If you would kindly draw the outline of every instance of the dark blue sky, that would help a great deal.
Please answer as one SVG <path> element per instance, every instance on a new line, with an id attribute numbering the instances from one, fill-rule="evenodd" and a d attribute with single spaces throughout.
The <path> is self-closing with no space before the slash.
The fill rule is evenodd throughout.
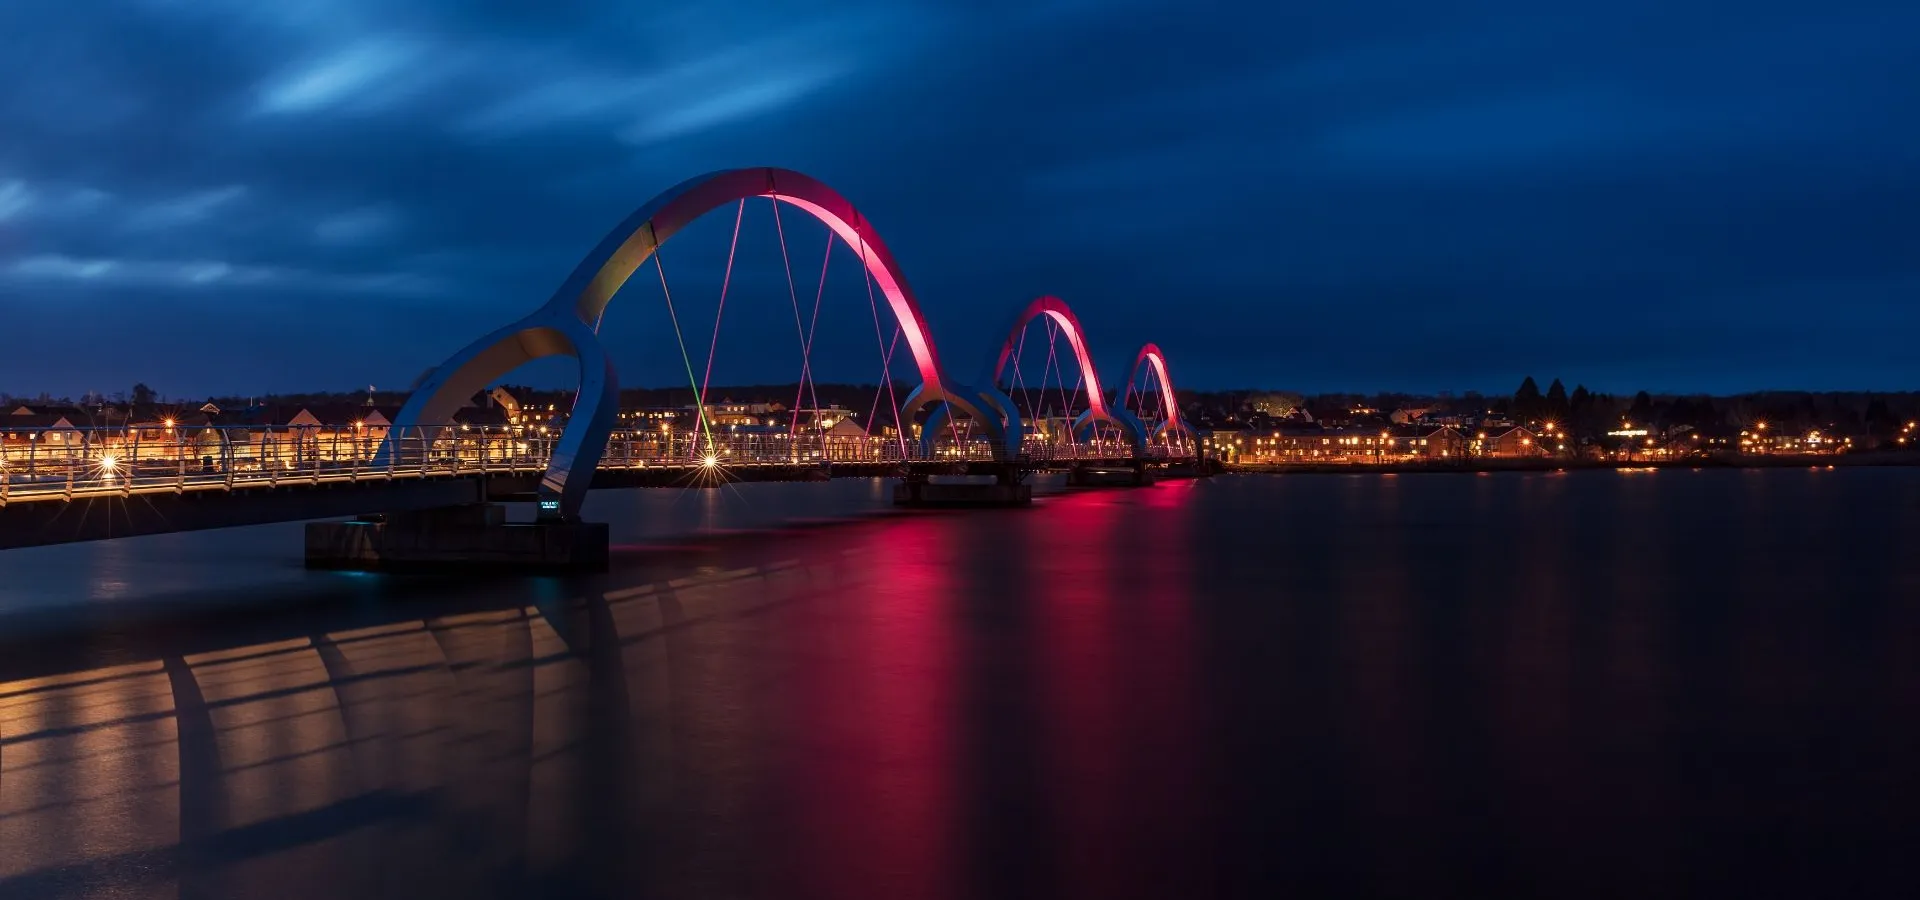
<path id="1" fill-rule="evenodd" d="M 541 302 L 603 231 L 654 192 L 698 171 L 773 164 L 814 173 L 862 205 L 904 262 L 950 363 L 969 370 L 1028 296 L 1057 293 L 1078 307 L 1111 368 L 1147 338 L 1165 346 L 1187 386 L 1508 391 L 1526 373 L 1613 389 L 1912 388 L 1920 326 L 1920 4 L 1909 2 L 1388 2 L 1211 4 L 1084 0 L 689 3 L 325 0 L 25 0 L 0 5 L 0 389 L 114 392 L 142 379 L 171 395 L 404 384 L 465 342 Z M 681 362 L 638 347 L 662 332 L 637 314 L 612 323 L 628 383 L 682 382 Z M 772 350 L 746 353 L 715 381 L 795 377 Z M 681 262 L 689 277 L 717 277 L 725 229 Z M 783 285 L 758 277 L 767 321 L 792 327 Z M 770 339 L 748 325 L 739 347 Z"/>

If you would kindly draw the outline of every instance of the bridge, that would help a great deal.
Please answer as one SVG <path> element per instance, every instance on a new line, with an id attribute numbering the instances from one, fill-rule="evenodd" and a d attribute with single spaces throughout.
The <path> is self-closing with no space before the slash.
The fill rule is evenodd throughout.
<path id="1" fill-rule="evenodd" d="M 1192 464 L 1199 446 L 1180 414 L 1167 356 L 1152 342 L 1138 349 L 1125 388 L 1111 392 L 1099 378 L 1085 326 L 1065 300 L 1048 295 L 1024 304 L 971 383 L 955 378 L 944 364 L 920 305 L 892 252 L 852 203 L 816 179 L 784 169 L 754 168 L 716 172 L 683 182 L 647 202 L 607 234 L 542 306 L 470 343 L 424 376 L 389 427 L 279 429 L 160 421 L 105 428 L 0 428 L 0 548 L 348 515 L 354 530 L 392 530 L 396 516 L 433 532 L 473 535 L 502 525 L 498 514 L 472 512 L 502 501 L 534 501 L 545 534 L 574 534 L 585 493 L 594 488 L 711 486 L 731 481 L 898 477 L 902 502 L 949 499 L 1024 503 L 1026 476 L 1036 471 L 1127 472 L 1144 482 L 1153 468 Z M 713 421 L 709 392 L 749 201 L 765 200 L 772 213 L 799 349 L 796 411 L 826 363 L 813 357 L 835 251 L 858 261 L 880 369 L 873 406 L 857 433 L 791 418 L 785 428 L 729 426 Z M 610 301 L 649 263 L 654 269 L 695 400 L 695 426 L 675 432 L 621 426 L 619 375 L 599 334 Z M 689 350 L 660 248 L 696 219 L 731 206 L 734 222 L 705 365 Z M 576 363 L 580 385 L 564 421 L 483 428 L 453 424 L 459 410 L 485 389 L 526 364 L 552 356 Z M 810 318 L 803 309 L 783 209 L 826 226 L 826 244 Z M 992 477 L 985 490 L 940 492 L 933 479 L 958 475 Z M 893 368 L 902 346 L 918 384 L 901 396 Z M 1037 378 L 1020 364 L 1041 357 L 1029 333 L 1042 328 L 1047 352 Z"/>

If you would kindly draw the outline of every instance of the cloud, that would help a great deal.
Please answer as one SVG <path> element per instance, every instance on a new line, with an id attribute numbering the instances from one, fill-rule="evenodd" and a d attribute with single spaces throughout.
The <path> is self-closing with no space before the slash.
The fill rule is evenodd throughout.
<path id="1" fill-rule="evenodd" d="M 122 258 L 78 258 L 56 254 L 41 254 L 15 260 L 3 270 L 8 279 L 22 283 L 74 283 L 105 287 L 214 289 L 221 288 L 288 289 L 403 295 L 433 294 L 444 290 L 434 279 L 415 273 L 337 273 L 271 266 L 236 264 L 212 259 L 182 260 Z"/>
<path id="2" fill-rule="evenodd" d="M 126 213 L 126 226 L 138 230 L 174 228 L 204 221 L 239 202 L 248 192 L 246 187 L 241 185 L 228 185 L 220 187 L 193 191 L 180 195 L 131 207 Z"/>
<path id="3" fill-rule="evenodd" d="M 324 217 L 314 225 L 314 238 L 322 244 L 343 245 L 358 244 L 389 235 L 398 227 L 399 215 L 392 209 L 379 205 L 369 205 Z"/>
<path id="4" fill-rule="evenodd" d="M 111 201 L 110 195 L 98 189 L 85 187 L 38 187 L 18 179 L 0 181 L 0 224 L 9 220 L 56 220 L 90 215 L 106 207 Z"/>
<path id="5" fill-rule="evenodd" d="M 268 84 L 260 97 L 260 111 L 271 114 L 308 113 L 339 106 L 372 105 L 390 96 L 394 78 L 419 58 L 417 49 L 407 44 L 387 39 L 374 39 L 357 42 L 292 71 Z"/>
<path id="6" fill-rule="evenodd" d="M 522 53 L 511 62 L 512 70 L 532 74 L 457 121 L 460 131 L 478 138 L 497 139 L 562 127 L 600 127 L 631 144 L 648 144 L 704 132 L 791 106 L 870 67 L 882 55 L 860 39 L 876 31 L 875 20 L 857 17 L 764 33 L 749 31 L 726 35 L 710 44 L 667 54 L 660 61 L 584 60 L 569 52 L 539 50 Z"/>
<path id="7" fill-rule="evenodd" d="M 14 180 L 0 183 L 0 222 L 4 222 L 29 209 L 34 204 L 23 181 Z"/>
<path id="8" fill-rule="evenodd" d="M 620 139 L 632 144 L 650 144 L 696 133 L 781 108 L 830 83 L 844 71 L 830 65 L 820 65 L 812 68 L 789 71 L 773 77 L 739 84 L 723 91 L 705 93 L 698 101 L 680 106 L 643 113 L 639 119 L 619 132 Z"/>

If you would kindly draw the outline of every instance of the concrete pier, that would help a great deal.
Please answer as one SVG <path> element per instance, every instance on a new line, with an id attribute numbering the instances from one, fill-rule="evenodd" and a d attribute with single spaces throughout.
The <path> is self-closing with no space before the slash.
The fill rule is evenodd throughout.
<path id="1" fill-rule="evenodd" d="M 1068 472 L 1067 485 L 1071 487 L 1122 487 L 1149 486 L 1155 483 L 1153 472 L 1144 466 L 1127 468 L 1085 467 L 1075 467 Z"/>
<path id="2" fill-rule="evenodd" d="M 1212 468 L 1200 462 L 1181 462 L 1167 464 L 1158 473 L 1158 477 L 1162 480 L 1170 480 L 1204 478 L 1212 476 L 1215 472 Z"/>
<path id="3" fill-rule="evenodd" d="M 507 523 L 503 506 L 495 504 L 473 504 L 421 511 L 367 516 L 348 521 L 308 523 L 305 536 L 305 561 L 308 568 L 342 570 L 469 570 L 484 568 L 530 571 L 605 571 L 609 555 L 608 527 L 603 523 L 559 522 Z"/>
<path id="4" fill-rule="evenodd" d="M 937 483 L 922 479 L 910 478 L 894 487 L 894 504 L 898 506 L 921 507 L 1006 507 L 1030 505 L 1032 498 L 1031 486 L 1024 483 L 1014 483 L 1003 480 L 993 483 Z"/>

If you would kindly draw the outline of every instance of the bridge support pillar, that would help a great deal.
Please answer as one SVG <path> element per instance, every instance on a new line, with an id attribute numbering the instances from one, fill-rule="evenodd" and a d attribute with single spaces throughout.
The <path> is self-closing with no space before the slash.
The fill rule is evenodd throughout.
<path id="1" fill-rule="evenodd" d="M 606 524 L 562 520 L 512 524 L 505 520 L 505 508 L 496 504 L 472 504 L 421 511 L 363 516 L 350 521 L 308 523 L 305 536 L 305 561 L 308 568 L 361 571 L 438 569 L 465 570 L 484 568 L 535 571 L 604 571 L 610 554 Z"/>
<path id="2" fill-rule="evenodd" d="M 1154 472 L 1144 463 L 1135 463 L 1127 467 L 1109 466 L 1075 466 L 1068 471 L 1066 483 L 1070 487 L 1132 487 L 1149 486 L 1155 483 Z"/>
<path id="3" fill-rule="evenodd" d="M 1159 473 L 1159 477 L 1163 479 L 1188 479 L 1209 477 L 1215 473 L 1207 466 L 1206 461 L 1184 461 L 1167 464 Z"/>
<path id="4" fill-rule="evenodd" d="M 1009 478 L 997 477 L 994 483 L 971 482 L 959 483 L 934 483 L 926 475 L 910 475 L 895 487 L 893 503 L 897 506 L 920 507 L 1005 507 L 1030 505 L 1032 498 L 1031 485 Z"/>

